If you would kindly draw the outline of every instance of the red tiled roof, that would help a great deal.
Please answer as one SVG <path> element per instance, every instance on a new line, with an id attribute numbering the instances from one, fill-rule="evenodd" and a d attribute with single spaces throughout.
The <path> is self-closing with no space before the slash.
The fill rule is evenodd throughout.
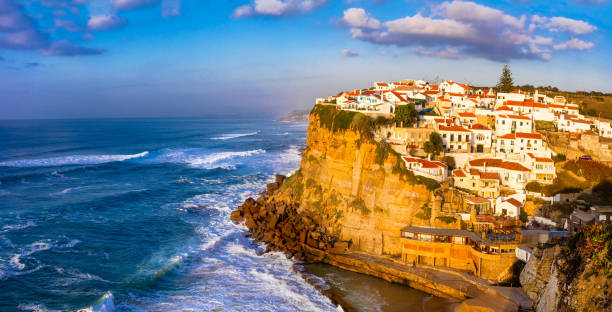
<path id="1" fill-rule="evenodd" d="M 469 172 L 471 176 L 472 175 L 475 176 L 480 174 L 479 170 L 477 169 L 472 168 Z"/>
<path id="2" fill-rule="evenodd" d="M 467 175 L 465 173 L 462 169 L 457 169 L 453 170 L 453 175 L 459 177 L 466 177 Z"/>
<path id="3" fill-rule="evenodd" d="M 499 111 L 512 111 L 512 109 L 507 106 L 504 105 L 500 107 L 496 110 Z"/>
<path id="4" fill-rule="evenodd" d="M 460 113 L 462 112 L 458 113 L 458 116 L 461 117 L 472 118 L 476 118 L 476 115 L 474 113 L 466 112 Z"/>
<path id="5" fill-rule="evenodd" d="M 536 139 L 542 139 L 542 135 L 538 133 L 530 133 L 516 132 L 515 136 L 516 135 L 517 138 Z"/>
<path id="6" fill-rule="evenodd" d="M 380 82 L 376 82 L 375 85 L 382 86 L 388 86 L 388 84 L 386 83 Z"/>
<path id="7" fill-rule="evenodd" d="M 543 157 L 537 157 L 532 153 L 528 153 L 526 154 L 537 161 L 535 162 L 554 162 L 551 158 Z"/>
<path id="8" fill-rule="evenodd" d="M 470 126 L 470 130 L 491 130 L 491 129 L 481 124 L 477 123 L 475 124 L 474 124 Z"/>
<path id="9" fill-rule="evenodd" d="M 507 161 L 503 161 L 500 166 L 501 168 L 516 171 L 529 171 L 531 170 L 518 163 L 514 162 Z"/>
<path id="10" fill-rule="evenodd" d="M 487 180 L 499 180 L 499 174 L 496 172 L 480 172 L 480 179 Z"/>
<path id="11" fill-rule="evenodd" d="M 485 166 L 485 164 L 490 167 L 499 167 L 503 160 L 499 159 L 487 158 L 479 158 L 481 159 L 476 159 L 469 161 L 470 166 L 479 167 Z"/>
<path id="12" fill-rule="evenodd" d="M 507 118 L 515 119 L 528 120 L 532 120 L 529 117 L 521 115 L 506 115 Z"/>
<path id="13" fill-rule="evenodd" d="M 441 167 L 443 168 L 447 168 L 447 167 L 444 163 L 437 161 L 430 161 L 425 159 L 409 157 L 402 157 L 408 162 L 414 162 L 421 163 L 423 168 L 437 168 Z"/>
<path id="14" fill-rule="evenodd" d="M 510 198 L 506 200 L 503 202 L 507 202 L 513 205 L 518 208 L 520 208 L 522 205 L 522 203 L 517 200 L 513 198 Z"/>
<path id="15" fill-rule="evenodd" d="M 455 125 L 451 126 L 448 126 L 440 125 L 439 128 L 440 131 L 445 131 L 464 132 L 472 132 L 460 126 Z"/>
<path id="16" fill-rule="evenodd" d="M 506 134 L 502 136 L 498 137 L 498 139 L 510 139 L 514 140 L 515 139 L 515 135 L 511 133 L 507 134 Z"/>

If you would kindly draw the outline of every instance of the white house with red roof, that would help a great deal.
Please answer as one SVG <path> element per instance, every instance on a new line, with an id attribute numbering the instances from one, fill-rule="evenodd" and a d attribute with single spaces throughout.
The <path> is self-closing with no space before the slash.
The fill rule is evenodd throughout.
<path id="1" fill-rule="evenodd" d="M 506 93 L 497 93 L 496 98 L 496 104 L 495 106 L 496 108 L 505 104 L 503 103 L 507 101 L 511 101 L 524 102 L 527 96 L 526 92 L 518 91 L 512 91 L 514 92 Z"/>
<path id="2" fill-rule="evenodd" d="M 397 104 L 404 103 L 404 104 L 408 102 L 408 98 L 406 94 L 402 94 L 394 91 L 387 91 L 382 93 L 385 100 L 389 102 Z"/>
<path id="3" fill-rule="evenodd" d="M 473 123 L 475 124 L 470 125 L 469 130 L 473 133 L 472 138 L 472 152 L 479 153 L 488 153 L 491 151 L 492 143 L 493 133 L 492 129 L 484 125 L 477 123 Z"/>
<path id="4" fill-rule="evenodd" d="M 525 157 L 524 163 L 527 164 L 527 167 L 531 168 L 531 172 L 530 181 L 535 181 L 541 183 L 547 184 L 551 184 L 556 177 L 556 170 L 554 162 L 551 158 L 547 157 L 539 157 L 531 153 L 527 153 Z"/>
<path id="5" fill-rule="evenodd" d="M 377 91 L 386 91 L 391 89 L 391 87 L 388 83 L 382 82 L 375 82 L 374 85 L 374 89 Z"/>
<path id="6" fill-rule="evenodd" d="M 473 124 L 477 123 L 478 120 L 477 115 L 471 112 L 459 112 L 457 113 L 458 120 L 459 120 L 461 125 L 467 127 L 471 126 Z"/>
<path id="7" fill-rule="evenodd" d="M 497 136 L 501 136 L 505 134 L 519 132 L 532 132 L 533 123 L 530 117 L 522 115 L 500 114 L 496 116 L 495 127 L 495 133 Z"/>
<path id="8" fill-rule="evenodd" d="M 444 81 L 439 84 L 439 89 L 444 92 L 460 94 L 471 94 L 473 91 L 473 89 L 467 85 L 451 81 Z"/>
<path id="9" fill-rule="evenodd" d="M 523 202 L 513 197 L 509 197 L 506 199 L 502 200 L 497 204 L 495 206 L 495 215 L 507 216 L 515 218 L 519 218 L 520 210 L 523 206 Z"/>
<path id="10" fill-rule="evenodd" d="M 558 130 L 566 132 L 579 133 L 585 132 L 591 130 L 591 126 L 593 125 L 593 122 L 589 120 L 583 119 L 576 115 L 566 114 L 558 114 L 555 123 Z"/>
<path id="11" fill-rule="evenodd" d="M 438 125 L 438 131 L 442 139 L 443 144 L 445 151 L 450 152 L 467 153 L 471 152 L 472 138 L 472 132 L 464 127 L 456 125 L 447 126 L 443 125 Z"/>
<path id="12" fill-rule="evenodd" d="M 532 170 L 517 162 L 509 161 L 493 158 L 481 158 L 469 161 L 469 165 L 471 169 L 477 169 L 484 172 L 495 172 L 499 173 L 502 185 L 503 185 L 516 190 L 522 190 L 530 178 L 530 171 Z"/>
<path id="13" fill-rule="evenodd" d="M 406 165 L 407 169 L 411 170 L 415 175 L 418 175 L 433 179 L 441 183 L 448 175 L 448 166 L 440 161 L 432 161 L 420 158 L 412 157 L 402 157 L 402 158 Z"/>
<path id="14" fill-rule="evenodd" d="M 515 154 L 533 153 L 537 155 L 543 155 L 547 153 L 550 154 L 543 144 L 543 138 L 541 134 L 535 133 L 515 132 L 517 133 L 510 133 L 496 137 L 496 144 L 495 148 L 497 153 Z"/>

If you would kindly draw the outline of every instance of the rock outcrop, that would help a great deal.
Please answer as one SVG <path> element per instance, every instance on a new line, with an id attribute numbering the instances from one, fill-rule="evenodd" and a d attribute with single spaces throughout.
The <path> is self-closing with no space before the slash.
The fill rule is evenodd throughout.
<path id="1" fill-rule="evenodd" d="M 411 224 L 429 225 L 429 218 L 418 218 L 418 214 L 428 208 L 433 194 L 432 189 L 438 186 L 433 180 L 417 177 L 407 170 L 402 160 L 386 143 L 379 142 L 371 136 L 371 128 L 355 126 L 360 123 L 372 126 L 370 119 L 362 114 L 346 112 L 319 106 L 310 115 L 306 144 L 299 170 L 286 180 L 280 177 L 269 186 L 266 194 L 257 200 L 249 199 L 233 215 L 236 220 L 243 218 L 256 239 L 269 243 L 272 249 L 282 246 L 288 246 L 290 255 L 302 258 L 302 252 L 296 244 L 321 249 L 331 248 L 342 249 L 350 246 L 352 250 L 376 254 L 397 256 L 401 254 L 400 229 Z"/>
<path id="2" fill-rule="evenodd" d="M 520 280 L 524 290 L 534 302 L 535 309 L 539 312 L 558 311 L 612 311 L 612 240 L 612 222 L 590 226 L 583 229 L 573 237 L 555 246 L 545 246 L 535 249 L 532 256 L 521 273 Z"/>

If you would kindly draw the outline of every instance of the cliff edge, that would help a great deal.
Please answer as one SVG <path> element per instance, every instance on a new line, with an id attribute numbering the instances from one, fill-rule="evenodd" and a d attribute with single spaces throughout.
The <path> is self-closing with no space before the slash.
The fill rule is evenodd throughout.
<path id="1" fill-rule="evenodd" d="M 333 248 L 335 242 L 340 242 L 355 251 L 396 256 L 401 255 L 400 229 L 413 223 L 414 215 L 428 205 L 432 196 L 432 190 L 439 186 L 435 181 L 414 175 L 406 169 L 402 159 L 386 143 L 378 141 L 373 135 L 375 124 L 369 117 L 359 113 L 336 110 L 333 106 L 316 105 L 309 116 L 310 122 L 307 132 L 307 141 L 299 169 L 290 177 L 286 179 L 279 177 L 276 182 L 268 186 L 267 192 L 256 201 L 251 199 L 237 210 L 232 216 L 235 221 L 245 220 L 254 237 L 268 243 L 273 242 L 271 248 L 295 239 L 292 235 L 284 235 L 282 228 L 278 232 L 278 222 L 287 222 L 287 232 L 297 233 L 298 242 L 307 244 L 307 238 L 316 239 Z M 298 237 L 302 230 L 306 231 L 306 237 Z M 257 232 L 273 232 L 265 237 Z M 250 214 L 251 207 L 256 214 Z M 302 229 L 304 223 L 308 229 Z"/>

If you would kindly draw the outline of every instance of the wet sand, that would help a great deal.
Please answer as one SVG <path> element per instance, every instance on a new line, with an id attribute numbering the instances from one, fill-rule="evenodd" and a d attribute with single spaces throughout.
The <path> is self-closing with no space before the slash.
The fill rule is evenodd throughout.
<path id="1" fill-rule="evenodd" d="M 295 268 L 303 273 L 303 277 L 347 311 L 367 312 L 374 311 L 388 312 L 413 311 L 417 312 L 450 311 L 457 302 L 450 300 L 436 297 L 403 285 L 391 283 L 381 279 L 358 273 L 343 270 L 327 264 L 318 263 L 318 264 L 299 265 Z"/>

